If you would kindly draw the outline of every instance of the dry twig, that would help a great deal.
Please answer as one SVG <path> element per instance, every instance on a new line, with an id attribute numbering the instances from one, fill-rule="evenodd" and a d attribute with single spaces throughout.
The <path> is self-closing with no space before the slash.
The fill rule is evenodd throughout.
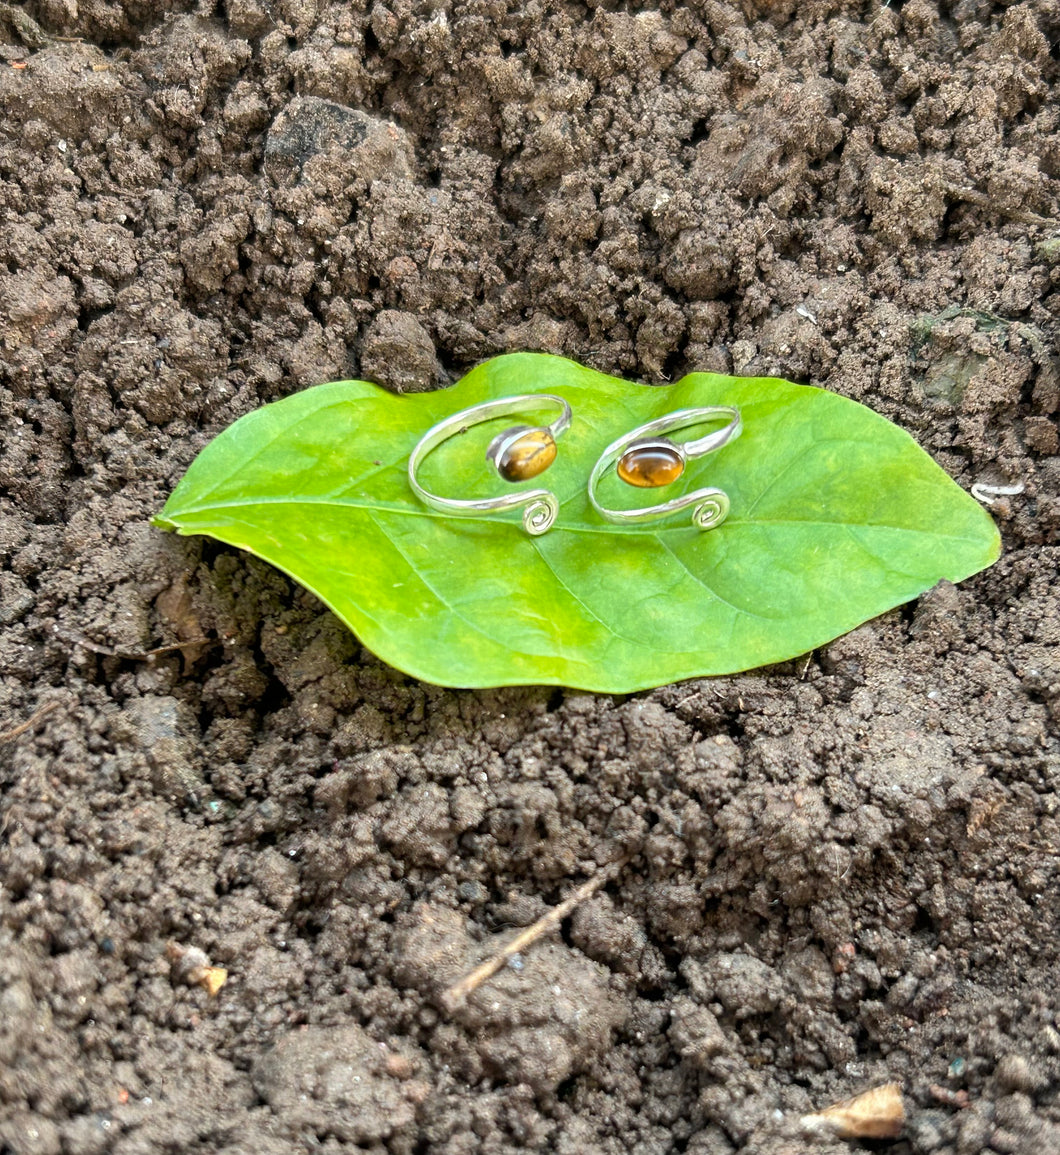
<path id="1" fill-rule="evenodd" d="M 156 658 L 170 653 L 179 652 L 199 646 L 209 648 L 219 644 L 219 640 L 205 637 L 200 637 L 143 651 L 106 646 L 56 626 L 55 633 L 63 640 L 73 645 L 79 646 L 99 655 L 132 661 L 151 661 Z"/>
<path id="2" fill-rule="evenodd" d="M 458 1008 L 472 992 L 494 975 L 514 956 L 530 945 L 561 921 L 582 902 L 591 896 L 618 873 L 634 857 L 631 853 L 602 869 L 544 916 L 518 934 L 506 945 L 442 994 L 441 1001 L 444 1008 L 450 1012 Z"/>
<path id="3" fill-rule="evenodd" d="M 12 740 L 29 730 L 42 718 L 59 707 L 59 702 L 52 701 L 44 705 L 25 721 L 12 729 L 0 734 L 0 743 Z"/>

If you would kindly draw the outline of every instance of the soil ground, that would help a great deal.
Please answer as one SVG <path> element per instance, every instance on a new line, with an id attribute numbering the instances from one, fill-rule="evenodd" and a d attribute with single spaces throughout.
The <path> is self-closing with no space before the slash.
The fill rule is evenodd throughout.
<path id="1" fill-rule="evenodd" d="M 853 1144 L 897 1153 L 1060 1152 L 1060 694 L 1058 374 L 1060 133 L 1057 0 L 863 3 L 840 0 L 584 4 L 559 0 L 221 0 L 211 3 L 40 0 L 0 6 L 0 730 L 0 1151 L 14 1155 L 156 1155 L 167 1152 L 628 1155 L 845 1152 L 851 1144 L 802 1132 L 799 1115 L 880 1083 L 901 1083 L 909 1119 L 900 1139 Z M 442 387 L 487 355 L 514 349 L 557 351 L 611 373 L 660 384 L 692 369 L 787 376 L 854 397 L 907 428 L 959 483 L 1024 487 L 992 506 L 1005 535 L 1002 561 L 960 588 L 943 587 L 792 665 L 617 698 L 534 689 L 457 693 L 417 683 L 382 665 L 309 596 L 266 566 L 205 541 L 164 536 L 147 522 L 208 438 L 259 405 L 323 380 L 362 376 L 399 390 Z M 636 855 L 595 896 L 454 1012 L 440 990 L 583 882 L 632 851 Z M 205 635 L 211 644 L 144 657 L 146 651 Z"/>

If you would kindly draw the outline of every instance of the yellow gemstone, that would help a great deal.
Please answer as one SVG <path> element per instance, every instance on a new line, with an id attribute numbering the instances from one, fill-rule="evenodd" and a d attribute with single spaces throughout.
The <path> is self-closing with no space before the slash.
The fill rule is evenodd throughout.
<path id="1" fill-rule="evenodd" d="M 555 460 L 557 453 L 556 443 L 551 433 L 546 429 L 530 429 L 506 445 L 496 460 L 496 466 L 502 478 L 510 482 L 518 482 L 527 480 L 537 476 L 546 470 Z"/>
<path id="2" fill-rule="evenodd" d="M 678 451 L 673 447 L 662 445 L 633 446 L 617 461 L 618 476 L 629 485 L 642 488 L 652 488 L 666 486 L 677 480 L 684 471 L 684 463 Z"/>

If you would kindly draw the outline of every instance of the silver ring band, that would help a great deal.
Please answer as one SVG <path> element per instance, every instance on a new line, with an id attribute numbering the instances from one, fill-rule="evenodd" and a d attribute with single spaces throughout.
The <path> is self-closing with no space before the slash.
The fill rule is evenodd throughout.
<path id="1" fill-rule="evenodd" d="M 461 499 L 444 497 L 430 492 L 417 479 L 416 473 L 426 456 L 444 442 L 476 425 L 502 417 L 553 406 L 559 406 L 560 415 L 548 426 L 515 426 L 503 432 L 491 442 L 486 455 L 502 478 L 511 482 L 528 480 L 547 469 L 555 458 L 555 442 L 571 423 L 572 412 L 568 403 L 557 395 L 543 393 L 512 396 L 482 403 L 454 414 L 430 428 L 413 449 L 408 462 L 408 477 L 411 488 L 422 503 L 436 512 L 459 517 L 474 517 L 484 513 L 522 509 L 523 527 L 532 536 L 543 534 L 552 526 L 558 513 L 559 502 L 550 490 L 539 488 L 483 499 Z"/>
<path id="2" fill-rule="evenodd" d="M 702 457 L 734 441 L 742 433 L 742 419 L 738 409 L 729 405 L 678 410 L 643 425 L 624 435 L 605 449 L 593 468 L 588 485 L 589 498 L 597 513 L 607 521 L 616 524 L 636 524 L 656 520 L 694 505 L 692 522 L 700 530 L 714 529 L 725 520 L 730 508 L 729 496 L 721 489 L 706 487 L 654 506 L 624 510 L 610 509 L 601 505 L 596 495 L 598 483 L 614 464 L 622 481 L 640 488 L 654 488 L 671 484 L 681 476 L 688 461 Z M 718 418 L 729 418 L 725 427 L 690 441 L 677 443 L 662 435 Z"/>

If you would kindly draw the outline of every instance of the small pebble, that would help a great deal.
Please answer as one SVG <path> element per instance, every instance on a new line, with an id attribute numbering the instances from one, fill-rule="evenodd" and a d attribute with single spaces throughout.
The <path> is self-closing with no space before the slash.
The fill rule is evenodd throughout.
<path id="1" fill-rule="evenodd" d="M 1009 1092 L 1020 1091 L 1030 1093 L 1042 1086 L 1043 1082 L 1040 1074 L 1034 1070 L 1023 1056 L 1010 1052 L 1000 1059 L 995 1070 L 995 1075 L 1000 1088 Z"/>

